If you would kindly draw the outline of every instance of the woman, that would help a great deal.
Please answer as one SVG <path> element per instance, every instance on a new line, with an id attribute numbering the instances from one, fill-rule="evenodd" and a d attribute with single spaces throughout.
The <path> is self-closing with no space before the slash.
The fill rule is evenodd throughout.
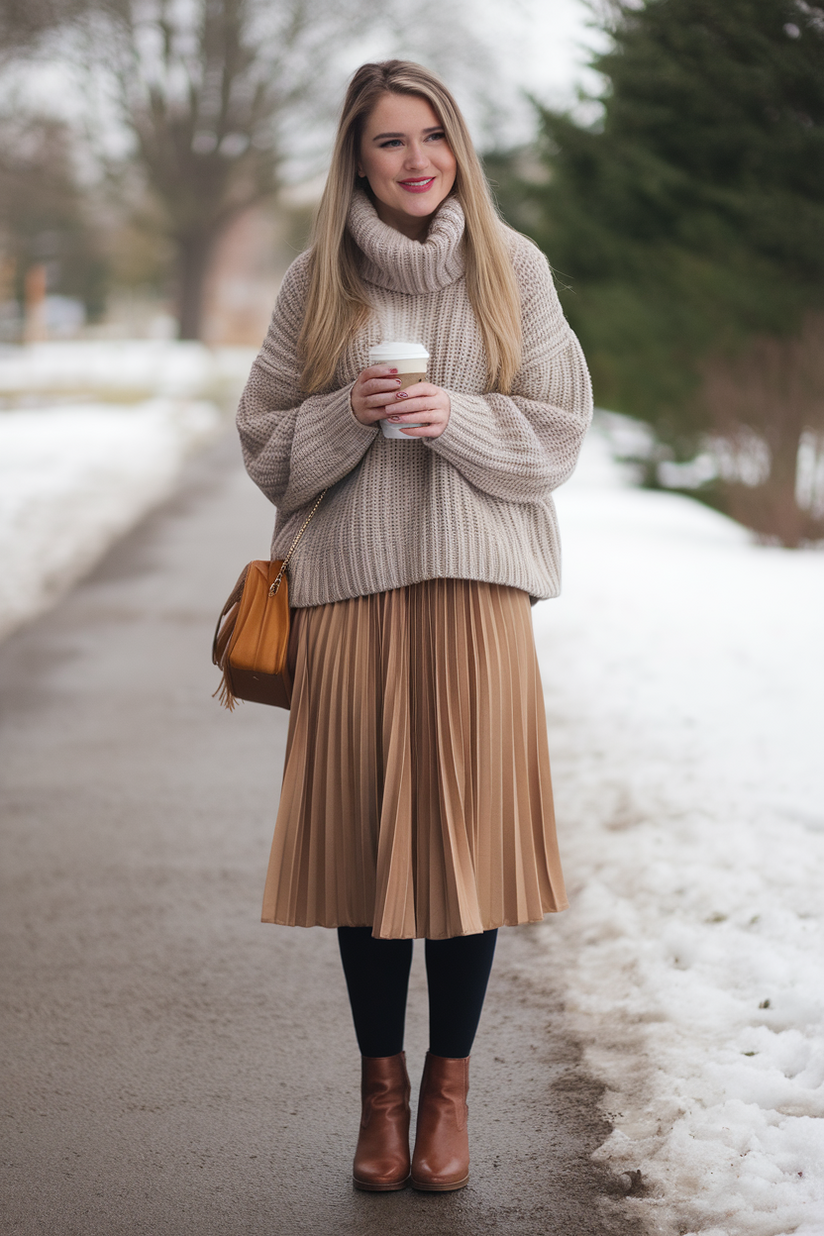
<path id="1" fill-rule="evenodd" d="M 566 906 L 554 830 L 545 716 L 531 624 L 530 601 L 558 594 L 559 548 L 551 490 L 570 476 L 592 411 L 588 375 L 577 341 L 564 320 L 546 261 L 534 245 L 499 221 L 462 116 L 449 92 L 430 72 L 409 62 L 363 65 L 348 90 L 312 245 L 285 275 L 268 335 L 242 398 L 238 419 L 247 471 L 278 508 L 272 554 L 281 558 L 323 490 L 328 489 L 294 556 L 291 573 L 293 695 L 283 784 L 264 898 L 264 922 L 336 927 L 362 1062 L 362 1118 L 353 1171 L 355 1186 L 381 1192 L 411 1185 L 432 1192 L 460 1189 L 470 1178 L 466 1115 L 468 1064 L 500 925 L 535 921 Z M 409 1151 L 409 1086 L 402 1047 L 408 978 L 415 937 L 426 939 L 430 1032 L 411 1166 Z M 386 338 L 422 342 L 432 357 L 427 381 L 404 391 L 392 366 L 368 366 L 368 348 Z M 400 427 L 406 441 L 387 439 L 378 429 L 383 418 Z"/>

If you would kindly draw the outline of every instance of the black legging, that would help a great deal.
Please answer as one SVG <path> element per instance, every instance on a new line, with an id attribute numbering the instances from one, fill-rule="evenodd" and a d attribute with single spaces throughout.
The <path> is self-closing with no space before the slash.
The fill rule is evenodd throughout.
<path id="1" fill-rule="evenodd" d="M 362 1055 L 372 1057 L 393 1056 L 403 1049 L 405 1016 L 413 943 L 412 939 L 390 940 L 374 939 L 371 927 L 338 927 L 338 938 L 359 1048 Z M 433 1055 L 462 1059 L 469 1055 L 479 1022 L 495 950 L 497 930 L 440 940 L 425 940 L 425 955 L 429 993 L 429 1050 Z"/>

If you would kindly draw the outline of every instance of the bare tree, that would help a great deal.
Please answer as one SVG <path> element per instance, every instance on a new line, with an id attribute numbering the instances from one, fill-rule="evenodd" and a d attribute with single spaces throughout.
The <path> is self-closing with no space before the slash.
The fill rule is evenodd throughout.
<path id="1" fill-rule="evenodd" d="M 85 7 L 84 0 L 3 0 L 0 4 L 0 66 L 33 49 L 44 36 L 64 24 L 73 20 Z"/>
<path id="2" fill-rule="evenodd" d="M 435 0 L 423 0 L 416 11 L 395 19 L 391 1 L 376 12 L 367 0 L 87 0 L 87 13 L 74 47 L 82 63 L 108 91 L 122 124 L 132 135 L 136 156 L 149 186 L 161 203 L 176 254 L 180 337 L 196 338 L 200 335 L 204 280 L 215 245 L 236 216 L 275 193 L 291 128 L 306 132 L 312 106 L 329 98 L 328 79 L 341 80 L 340 54 L 368 29 L 372 32 L 394 22 L 398 35 L 415 28 L 438 32 L 441 60 L 450 49 L 459 50 L 465 63 L 477 48 L 454 17 L 445 22 Z"/>
<path id="3" fill-rule="evenodd" d="M 137 159 L 150 186 L 161 203 L 177 256 L 178 306 L 181 338 L 199 337 L 204 277 L 217 240 L 237 215 L 269 196 L 276 187 L 279 158 L 277 119 L 306 92 L 306 77 L 299 71 L 311 41 L 312 12 L 304 0 L 289 0 L 283 5 L 250 0 L 154 0 L 109 0 L 88 16 L 80 46 L 84 61 L 102 72 L 122 123 L 133 135 Z"/>
<path id="4" fill-rule="evenodd" d="M 776 538 L 788 548 L 824 538 L 819 458 L 824 450 L 824 316 L 809 313 L 798 336 L 789 338 L 757 337 L 740 357 L 715 359 L 704 367 L 702 397 L 715 435 L 720 439 L 727 509 L 737 519 L 767 538 Z M 808 477 L 803 485 L 800 472 L 803 467 Z"/>

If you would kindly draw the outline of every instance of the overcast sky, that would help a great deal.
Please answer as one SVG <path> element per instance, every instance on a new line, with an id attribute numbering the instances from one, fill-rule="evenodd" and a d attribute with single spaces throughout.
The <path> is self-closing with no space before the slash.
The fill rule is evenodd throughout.
<path id="1" fill-rule="evenodd" d="M 584 67 L 592 49 L 603 47 L 604 37 L 586 26 L 591 14 L 583 0 L 467 0 L 467 11 L 477 12 L 482 31 L 487 34 L 509 77 L 554 105 L 564 105 L 574 98 L 576 84 L 595 86 L 598 78 Z"/>
<path id="2" fill-rule="evenodd" d="M 598 93 L 601 79 L 586 64 L 594 51 L 605 49 L 608 41 L 601 31 L 590 29 L 591 14 L 584 0 L 469 0 L 470 7 L 477 10 L 505 73 L 514 86 L 513 95 L 518 100 L 525 90 L 553 108 L 568 108 L 576 102 L 578 88 L 582 87 L 590 93 Z M 534 132 L 534 114 L 524 100 L 515 105 L 511 124 L 503 134 L 513 143 L 528 140 Z"/>

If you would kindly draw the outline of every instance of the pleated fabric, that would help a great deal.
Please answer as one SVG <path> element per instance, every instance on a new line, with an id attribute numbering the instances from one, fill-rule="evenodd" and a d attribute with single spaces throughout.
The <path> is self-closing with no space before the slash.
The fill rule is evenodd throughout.
<path id="1" fill-rule="evenodd" d="M 262 921 L 290 925 L 371 926 L 376 938 L 446 938 L 532 921 L 567 906 L 556 840 L 544 704 L 527 593 L 507 586 L 457 579 L 437 579 L 381 593 L 294 611 L 290 647 L 294 684 L 283 783 L 264 895 Z"/>

